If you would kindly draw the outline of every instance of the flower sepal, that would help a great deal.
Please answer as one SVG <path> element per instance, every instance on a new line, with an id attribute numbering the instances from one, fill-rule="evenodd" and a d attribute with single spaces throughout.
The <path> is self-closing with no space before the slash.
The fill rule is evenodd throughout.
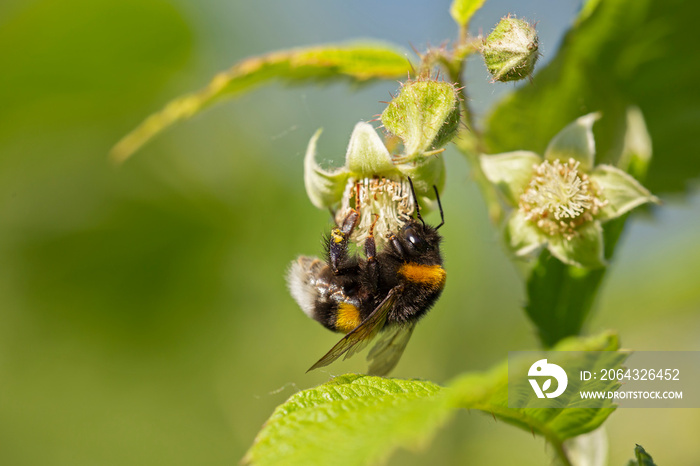
<path id="1" fill-rule="evenodd" d="M 312 137 L 308 144 L 304 162 L 304 179 L 306 191 L 309 198 L 314 206 L 320 209 L 324 209 L 338 205 L 341 201 L 347 180 L 351 174 L 346 169 L 338 169 L 331 171 L 325 170 L 319 166 L 315 159 L 317 141 L 323 131 L 320 128 Z"/>
<path id="2" fill-rule="evenodd" d="M 523 212 L 516 210 L 507 219 L 504 231 L 504 236 L 505 242 L 508 247 L 516 256 L 524 258 L 533 258 L 538 255 L 543 248 L 547 245 L 548 239 L 535 225 L 531 223 Z"/>
<path id="3" fill-rule="evenodd" d="M 485 175 L 498 189 L 508 203 L 514 207 L 518 205 L 520 196 L 526 189 L 534 173 L 536 166 L 542 163 L 542 157 L 533 152 L 525 151 L 515 151 L 493 155 L 481 155 L 480 158 L 481 167 Z"/>
<path id="4" fill-rule="evenodd" d="M 551 254 L 565 264 L 577 267 L 592 269 L 603 267 L 607 265 L 604 258 L 603 235 L 603 230 L 600 222 L 590 222 L 578 228 L 575 235 L 569 238 L 561 236 L 552 236 L 549 241 L 548 249 Z"/>
<path id="5" fill-rule="evenodd" d="M 573 159 L 579 163 L 581 170 L 588 171 L 592 169 L 594 164 L 595 150 L 595 144 L 592 126 L 600 117 L 600 113 L 590 113 L 579 118 L 562 129 L 550 142 L 544 153 L 544 159 L 551 161 L 557 160 L 566 161 Z"/>
<path id="6" fill-rule="evenodd" d="M 590 179 L 600 188 L 605 199 L 605 205 L 601 207 L 600 212 L 597 218 L 604 222 L 618 217 L 641 205 L 649 202 L 658 204 L 660 201 L 657 197 L 653 195 L 636 180 L 632 176 L 618 168 L 608 165 L 599 165 L 590 173 Z"/>
<path id="7" fill-rule="evenodd" d="M 371 125 L 365 122 L 359 122 L 356 125 L 351 136 L 346 155 L 346 159 L 345 166 L 346 170 L 358 177 L 387 176 L 399 175 L 399 171 L 392 160 L 391 156 L 380 137 Z"/>

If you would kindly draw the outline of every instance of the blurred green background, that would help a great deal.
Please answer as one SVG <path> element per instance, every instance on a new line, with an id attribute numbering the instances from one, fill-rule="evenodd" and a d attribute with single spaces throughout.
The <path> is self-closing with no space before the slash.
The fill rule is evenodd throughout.
<path id="1" fill-rule="evenodd" d="M 283 275 L 296 255 L 320 253 L 320 236 L 330 223 L 329 214 L 314 209 L 305 197 L 301 162 L 308 139 L 319 126 L 326 128 L 318 146 L 320 158 L 341 163 L 352 126 L 378 113 L 395 83 L 378 83 L 352 90 L 340 85 L 284 88 L 275 84 L 213 109 L 164 134 L 120 168 L 109 164 L 106 153 L 121 136 L 174 96 L 201 87 L 216 72 L 249 55 L 292 46 L 373 37 L 420 49 L 457 36 L 447 11 L 450 2 L 324 2 L 320 0 L 247 2 L 166 0 L 6 0 L 0 4 L 0 260 L 0 465 L 236 464 L 273 408 L 294 392 L 326 381 L 330 374 L 365 370 L 362 357 L 310 374 L 304 373 L 338 338 L 304 316 L 287 293 Z M 520 307 L 524 297 L 516 270 L 504 254 L 462 157 L 450 148 L 445 155 L 449 172 L 443 199 L 446 218 L 444 252 L 450 279 L 442 299 L 420 326 L 393 376 L 426 378 L 442 384 L 463 371 L 483 369 L 507 357 L 507 351 L 534 348 L 538 342 Z M 664 198 L 665 206 L 631 221 L 588 330 L 619 329 L 624 347 L 645 350 L 700 350 L 700 247 L 700 197 L 693 188 L 688 198 Z M 550 464 L 543 440 L 481 414 L 463 412 L 441 432 L 424 453 L 396 453 L 391 464 Z M 700 410 L 625 410 L 618 410 L 606 424 L 610 441 L 610 465 L 624 464 L 639 442 L 662 464 L 696 464 Z M 488 31 L 504 13 L 516 13 L 538 22 L 544 63 L 551 59 L 581 5 L 576 1 L 488 2 L 471 23 Z M 473 106 L 481 113 L 514 86 L 489 84 L 484 65 L 475 60 L 468 73 Z M 688 154 L 688 163 L 697 164 L 697 154 Z"/>

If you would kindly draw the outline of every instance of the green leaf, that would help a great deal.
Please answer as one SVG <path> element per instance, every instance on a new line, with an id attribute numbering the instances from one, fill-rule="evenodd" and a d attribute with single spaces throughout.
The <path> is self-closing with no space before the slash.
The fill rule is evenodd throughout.
<path id="1" fill-rule="evenodd" d="M 529 275 L 526 286 L 528 301 L 525 307 L 526 313 L 537 329 L 539 337 L 545 347 L 551 347 L 562 339 L 579 333 L 588 314 L 596 293 L 604 274 L 605 268 L 589 270 L 569 266 L 551 256 L 550 252 L 546 251 L 541 254 Z"/>
<path id="2" fill-rule="evenodd" d="M 635 459 L 629 461 L 627 466 L 657 466 L 654 462 L 652 457 L 645 451 L 643 447 L 637 444 L 635 448 Z"/>
<path id="3" fill-rule="evenodd" d="M 469 22 L 474 13 L 482 7 L 486 0 L 454 0 L 451 5 L 450 10 L 451 15 L 457 24 L 461 27 L 465 27 Z"/>
<path id="4" fill-rule="evenodd" d="M 548 249 L 552 255 L 568 265 L 592 269 L 601 267 L 605 265 L 603 243 L 603 231 L 599 222 L 593 221 L 578 227 L 575 231 L 576 235 L 568 239 L 558 235 L 551 236 L 549 240 Z"/>
<path id="5" fill-rule="evenodd" d="M 683 1 L 620 0 L 589 2 L 579 21 L 567 34 L 557 55 L 546 67 L 540 69 L 530 85 L 523 86 L 503 100 L 489 117 L 485 135 L 490 153 L 526 150 L 541 153 L 562 125 L 585 112 L 600 111 L 604 117 L 595 129 L 598 162 L 617 165 L 624 142 L 628 107 L 635 105 L 642 111 L 657 155 L 651 161 L 645 186 L 655 193 L 684 191 L 689 180 L 700 175 L 700 165 L 695 160 L 700 150 L 700 139 L 697 135 L 697 110 L 700 106 L 700 95 L 695 74 L 688 72 L 690 64 L 700 63 L 700 49 L 697 45 L 696 18 L 700 17 L 700 3 Z"/>
<path id="6" fill-rule="evenodd" d="M 358 82 L 364 82 L 373 79 L 393 79 L 403 77 L 411 70 L 411 65 L 404 53 L 382 45 L 370 43 L 359 43 L 341 46 L 332 45 L 275 52 L 265 55 L 246 59 L 238 63 L 228 70 L 217 74 L 208 86 L 196 92 L 178 98 L 170 102 L 161 111 L 150 116 L 135 129 L 121 140 L 111 151 L 111 157 L 119 163 L 125 160 L 156 135 L 177 122 L 192 117 L 210 105 L 226 97 L 232 97 L 252 89 L 270 80 L 279 79 L 292 82 L 296 81 L 325 80 L 343 78 Z"/>
<path id="7" fill-rule="evenodd" d="M 531 432 L 544 436 L 561 455 L 565 455 L 562 445 L 564 440 L 596 429 L 615 410 L 611 403 L 601 408 L 575 408 L 577 390 L 560 404 L 563 409 L 508 408 L 508 366 L 505 362 L 485 373 L 468 373 L 457 378 L 446 389 L 428 381 L 391 379 L 353 374 L 340 376 L 321 386 L 296 393 L 276 409 L 259 433 L 244 459 L 244 463 L 260 465 L 365 465 L 380 462 L 398 447 L 414 448 L 423 446 L 456 408 L 477 409 L 491 414 Z M 567 339 L 554 349 L 564 352 L 616 351 L 619 347 L 617 334 L 604 333 L 593 337 Z M 575 359 L 581 353 L 571 353 Z"/>
<path id="8" fill-rule="evenodd" d="M 543 162 L 542 157 L 535 153 L 526 151 L 516 151 L 507 153 L 491 155 L 480 155 L 480 161 L 481 167 L 487 179 L 497 187 L 511 206 L 517 206 L 521 195 L 523 194 L 533 176 L 535 166 Z"/>
<path id="9" fill-rule="evenodd" d="M 595 430 L 614 411 L 614 407 L 594 408 L 575 408 L 572 401 L 562 402 L 563 409 L 508 409 L 508 366 L 506 361 L 486 373 L 470 373 L 460 376 L 446 389 L 428 381 L 391 379 L 353 374 L 340 376 L 323 385 L 297 393 L 277 408 L 267 421 L 243 459 L 243 463 L 261 465 L 357 465 L 374 464 L 385 459 L 398 447 L 414 448 L 424 446 L 455 409 L 477 409 L 494 415 L 529 432 L 542 435 L 563 455 L 562 442 L 568 438 Z M 619 348 L 617 334 L 604 333 L 590 338 L 573 338 L 564 341 L 555 349 L 561 351 L 613 351 Z"/>
<path id="10" fill-rule="evenodd" d="M 318 387 L 297 393 L 276 409 L 261 431 L 244 459 L 246 463 L 261 465 L 364 465 L 378 462 L 387 457 L 397 447 L 415 448 L 425 444 L 427 440 L 446 419 L 451 411 L 442 388 L 430 382 L 415 380 L 404 380 L 348 374 L 333 379 L 329 382 Z"/>
<path id="11" fill-rule="evenodd" d="M 602 197 L 607 203 L 601 210 L 598 218 L 604 221 L 618 217 L 628 212 L 638 206 L 650 202 L 658 202 L 660 201 L 630 175 L 617 168 L 607 165 L 598 165 L 590 175 L 590 179 L 596 183 L 602 190 Z"/>
<path id="12" fill-rule="evenodd" d="M 304 162 L 304 180 L 307 194 L 313 205 L 320 209 L 326 209 L 335 205 L 340 202 L 349 174 L 346 170 L 341 169 L 331 172 L 323 169 L 315 162 L 316 148 L 317 141 L 323 131 L 320 128 L 312 137 L 308 144 Z"/>
<path id="13" fill-rule="evenodd" d="M 592 169 L 594 164 L 595 150 L 595 143 L 592 128 L 595 121 L 601 116 L 595 112 L 578 118 L 574 122 L 569 124 L 552 139 L 545 151 L 545 159 L 550 161 L 559 160 L 563 163 L 573 159 L 579 162 L 581 171 L 588 171 Z"/>
<path id="14" fill-rule="evenodd" d="M 563 441 L 574 436 L 589 432 L 599 427 L 615 409 L 612 405 L 602 408 L 578 408 L 574 407 L 578 401 L 578 390 L 566 390 L 574 395 L 567 398 L 562 395 L 557 400 L 562 399 L 562 408 L 550 409 L 536 408 L 508 408 L 508 365 L 504 363 L 485 373 L 469 374 L 461 376 L 449 384 L 450 391 L 449 396 L 456 405 L 466 409 L 476 409 L 492 414 L 501 419 L 527 431 L 544 436 L 559 451 Z M 618 349 L 617 335 L 611 333 L 604 334 L 589 338 L 577 338 L 566 340 L 553 350 L 559 351 L 613 351 Z"/>

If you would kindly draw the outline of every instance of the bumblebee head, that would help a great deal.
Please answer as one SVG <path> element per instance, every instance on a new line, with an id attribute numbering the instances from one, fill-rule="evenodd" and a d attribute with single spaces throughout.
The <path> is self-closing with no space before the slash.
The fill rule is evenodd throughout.
<path id="1" fill-rule="evenodd" d="M 422 256 L 430 262 L 430 256 L 436 255 L 439 256 L 439 245 L 441 238 L 437 231 L 444 223 L 444 215 L 437 189 L 434 185 L 435 191 L 441 216 L 441 222 L 437 227 L 433 227 L 425 223 L 420 213 L 420 208 L 413 187 L 412 180 L 408 178 L 411 187 L 416 208 L 416 217 L 407 221 L 397 235 L 400 245 L 397 249 L 413 257 Z"/>
<path id="2" fill-rule="evenodd" d="M 414 219 L 406 223 L 397 235 L 401 244 L 403 250 L 410 255 L 420 255 L 430 251 L 437 250 L 441 239 L 436 229 L 428 225 L 423 224 Z"/>

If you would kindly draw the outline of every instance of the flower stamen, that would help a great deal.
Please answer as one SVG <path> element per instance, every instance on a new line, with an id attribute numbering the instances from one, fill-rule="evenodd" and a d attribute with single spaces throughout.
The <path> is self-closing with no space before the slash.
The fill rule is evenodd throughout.
<path id="1" fill-rule="evenodd" d="M 346 215 L 354 208 L 360 212 L 360 218 L 351 238 L 356 244 L 361 245 L 369 235 L 370 229 L 375 221 L 374 235 L 378 245 L 383 245 L 389 233 L 397 231 L 414 213 L 415 205 L 410 186 L 407 179 L 393 179 L 383 177 L 375 178 L 349 179 L 342 198 L 341 208 L 336 211 L 335 218 L 337 224 L 341 224 Z"/>
<path id="2" fill-rule="evenodd" d="M 519 207 L 525 214 L 527 219 L 535 223 L 541 230 L 550 235 L 561 234 L 568 240 L 576 236 L 576 228 L 587 222 L 592 221 L 606 202 L 600 199 L 598 188 L 592 184 L 589 178 L 586 174 L 579 171 L 579 162 L 572 159 L 562 164 L 558 159 L 551 162 L 547 160 L 535 167 L 535 172 L 526 190 L 520 198 Z"/>

